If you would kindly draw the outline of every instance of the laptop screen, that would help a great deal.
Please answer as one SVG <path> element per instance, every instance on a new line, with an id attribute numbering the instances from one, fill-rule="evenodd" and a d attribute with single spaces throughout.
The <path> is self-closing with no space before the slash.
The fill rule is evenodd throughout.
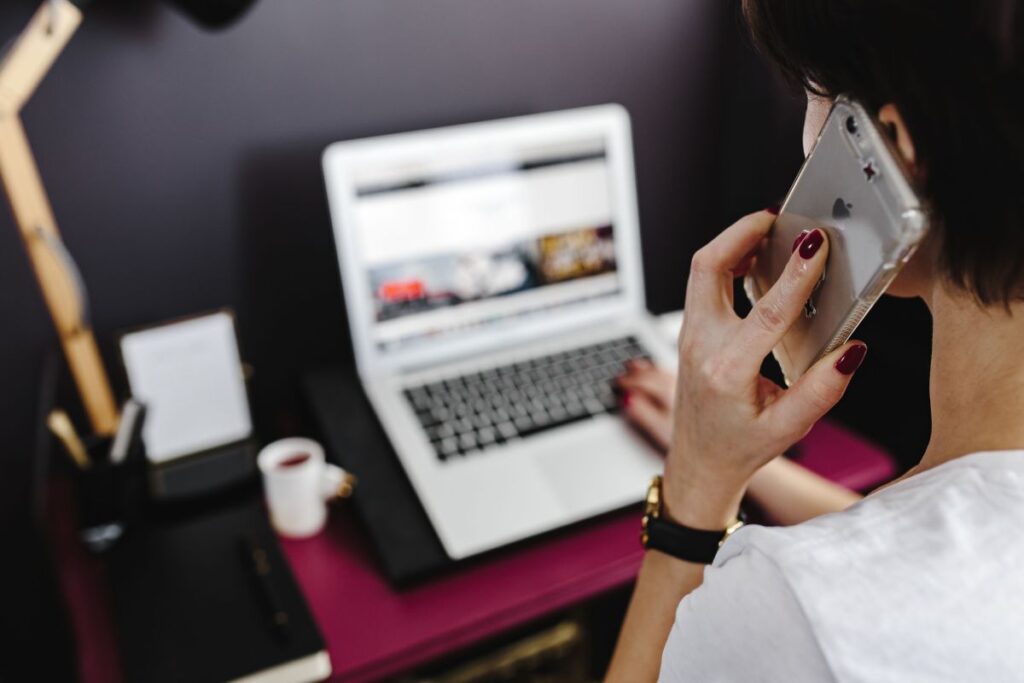
<path id="1" fill-rule="evenodd" d="M 380 351 L 390 352 L 517 323 L 574 304 L 618 295 L 620 288 L 614 239 L 612 183 L 605 141 L 594 139 L 511 150 L 480 150 L 472 155 L 463 152 L 443 160 L 365 169 L 355 174 L 355 239 L 373 302 L 372 340 Z"/>

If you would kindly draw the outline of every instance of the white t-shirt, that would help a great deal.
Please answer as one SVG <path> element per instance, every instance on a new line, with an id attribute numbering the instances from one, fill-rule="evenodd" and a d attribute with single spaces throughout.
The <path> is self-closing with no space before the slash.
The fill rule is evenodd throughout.
<path id="1" fill-rule="evenodd" d="M 705 573 L 703 585 L 681 601 L 662 659 L 660 681 L 725 681 L 858 681 L 907 683 L 917 681 L 1024 681 L 1024 451 L 975 453 L 944 464 L 882 490 L 842 513 L 827 515 L 790 528 L 745 527 L 732 536 Z"/>

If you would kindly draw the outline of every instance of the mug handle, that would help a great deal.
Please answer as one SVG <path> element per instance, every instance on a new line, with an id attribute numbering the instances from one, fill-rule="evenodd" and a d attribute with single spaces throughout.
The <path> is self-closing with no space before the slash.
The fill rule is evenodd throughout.
<path id="1" fill-rule="evenodd" d="M 330 463 L 325 463 L 321 479 L 321 496 L 326 501 L 337 499 L 350 497 L 353 491 L 356 481 L 355 477 L 342 468 Z"/>

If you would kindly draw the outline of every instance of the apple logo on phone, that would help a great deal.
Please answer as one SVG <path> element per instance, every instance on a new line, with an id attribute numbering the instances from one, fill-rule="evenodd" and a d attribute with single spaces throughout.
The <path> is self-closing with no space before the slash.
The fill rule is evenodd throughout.
<path id="1" fill-rule="evenodd" d="M 836 220 L 842 220 L 850 217 L 850 209 L 852 208 L 852 204 L 847 204 L 843 198 L 839 197 L 834 201 L 832 209 L 832 217 Z"/>

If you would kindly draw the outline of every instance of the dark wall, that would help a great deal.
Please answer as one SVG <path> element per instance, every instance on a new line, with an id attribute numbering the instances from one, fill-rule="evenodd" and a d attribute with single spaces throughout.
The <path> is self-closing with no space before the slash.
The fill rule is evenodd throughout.
<path id="1" fill-rule="evenodd" d="M 299 367 L 346 357 L 348 343 L 319 166 L 319 152 L 332 140 L 613 101 L 626 105 L 634 119 L 641 207 L 652 307 L 666 309 L 678 306 L 687 251 L 709 222 L 714 177 L 705 171 L 714 160 L 722 7 L 717 1 L 650 0 L 641 8 L 614 0 L 522 0 L 515 2 L 452 0 L 262 0 L 238 25 L 220 34 L 203 33 L 172 11 L 148 2 L 102 2 L 90 7 L 83 27 L 27 108 L 25 120 L 65 238 L 89 285 L 96 330 L 105 343 L 116 330 L 224 305 L 238 309 L 244 349 L 256 368 L 262 408 L 278 402 L 279 381 Z M 15 231 L 5 212 L 0 218 L 0 318 L 11 332 L 1 341 L 5 402 L 33 386 L 33 365 L 53 335 Z M 0 10 L 2 33 L 13 35 L 35 3 L 14 1 Z M 18 399 L 4 414 L 22 426 L 29 417 Z"/>

